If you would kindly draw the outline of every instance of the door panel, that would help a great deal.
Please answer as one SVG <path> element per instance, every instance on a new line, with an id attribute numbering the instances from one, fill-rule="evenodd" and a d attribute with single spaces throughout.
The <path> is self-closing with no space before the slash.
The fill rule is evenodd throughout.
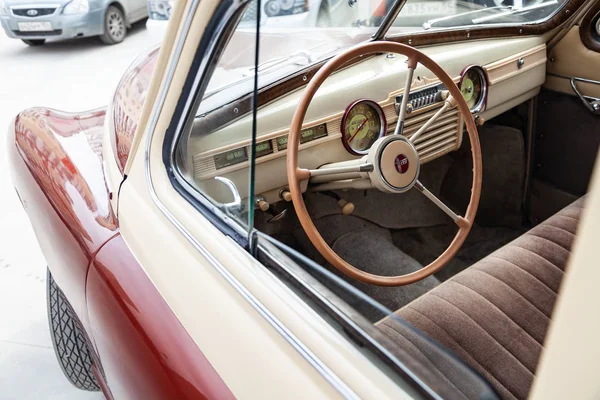
<path id="1" fill-rule="evenodd" d="M 547 68 L 548 75 L 545 87 L 553 90 L 571 94 L 575 94 L 567 77 L 575 77 L 593 80 L 600 82 L 600 36 L 594 31 L 600 9 L 600 1 L 597 6 L 590 10 L 580 25 L 575 25 L 549 53 Z M 600 84 L 595 84 L 583 82 L 577 82 L 577 87 L 583 95 L 600 98 Z M 582 37 L 587 41 L 584 45 Z"/>

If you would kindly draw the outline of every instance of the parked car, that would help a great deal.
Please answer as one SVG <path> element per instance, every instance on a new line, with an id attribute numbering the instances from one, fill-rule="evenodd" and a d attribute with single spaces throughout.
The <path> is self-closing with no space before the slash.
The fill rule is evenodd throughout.
<path id="1" fill-rule="evenodd" d="M 125 38 L 128 29 L 130 25 L 148 16 L 146 2 L 141 0 L 43 0 L 34 2 L 21 0 L 0 0 L 0 23 L 8 37 L 19 39 L 31 46 L 43 45 L 47 39 L 69 39 L 93 36 L 97 36 L 106 44 L 114 44 L 122 42 Z"/>
<path id="2" fill-rule="evenodd" d="M 17 114 L 8 131 L 9 165 L 15 187 L 48 263 L 48 314 L 55 351 L 67 378 L 80 389 L 101 390 L 108 399 L 181 399 L 218 398 L 314 399 L 333 398 L 368 399 L 544 399 L 595 398 L 600 391 L 595 369 L 600 351 L 597 247 L 600 230 L 600 170 L 592 176 L 599 145 L 600 43 L 594 31 L 600 17 L 599 2 L 572 0 L 549 7 L 510 14 L 492 9 L 473 20 L 465 13 L 444 21 L 444 29 L 405 27 L 393 23 L 405 2 L 398 0 L 378 26 L 352 26 L 256 33 L 239 24 L 248 2 L 190 1 L 170 19 L 176 26 L 160 47 L 140 56 L 124 75 L 107 107 L 77 114 L 35 107 Z"/>

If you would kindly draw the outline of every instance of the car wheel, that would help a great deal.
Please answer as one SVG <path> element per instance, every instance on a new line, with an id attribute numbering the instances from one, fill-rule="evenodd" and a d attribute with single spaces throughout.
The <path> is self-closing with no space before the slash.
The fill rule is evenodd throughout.
<path id="1" fill-rule="evenodd" d="M 319 27 L 330 27 L 331 25 L 331 18 L 327 7 L 326 2 L 322 2 L 318 12 L 316 26 Z"/>
<path id="2" fill-rule="evenodd" d="M 39 46 L 44 44 L 46 40 L 44 39 L 36 39 L 30 40 L 22 39 L 22 41 L 26 44 L 30 46 Z"/>
<path id="3" fill-rule="evenodd" d="M 100 37 L 103 43 L 110 45 L 122 42 L 125 38 L 127 29 L 126 26 L 125 18 L 121 10 L 115 6 L 109 6 L 106 12 L 104 22 L 104 33 Z"/>
<path id="4" fill-rule="evenodd" d="M 88 345 L 88 340 L 73 309 L 62 291 L 57 285 L 48 269 L 47 276 L 47 301 L 50 332 L 55 353 L 62 370 L 69 381 L 77 388 L 90 391 L 99 391 L 100 387 L 92 371 L 92 357 Z"/>

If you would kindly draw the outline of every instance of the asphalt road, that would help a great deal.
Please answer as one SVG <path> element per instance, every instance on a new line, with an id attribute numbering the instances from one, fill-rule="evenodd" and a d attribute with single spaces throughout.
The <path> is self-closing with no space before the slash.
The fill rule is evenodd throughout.
<path id="1" fill-rule="evenodd" d="M 19 111 L 32 106 L 45 106 L 66 111 L 82 111 L 106 106 L 124 71 L 137 56 L 157 41 L 145 30 L 144 23 L 138 23 L 123 43 L 108 47 L 95 38 L 64 42 L 52 42 L 40 47 L 29 47 L 18 40 L 8 39 L 0 28 L 0 399 L 103 399 L 102 394 L 80 391 L 70 384 L 63 375 L 53 351 L 47 322 L 45 290 L 46 278 L 46 265 L 33 231 L 11 184 L 6 156 L 6 133 L 9 123 Z"/>

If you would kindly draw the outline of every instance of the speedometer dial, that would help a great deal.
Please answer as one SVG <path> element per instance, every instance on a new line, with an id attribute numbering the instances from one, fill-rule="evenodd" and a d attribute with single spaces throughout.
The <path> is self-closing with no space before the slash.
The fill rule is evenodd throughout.
<path id="1" fill-rule="evenodd" d="M 472 67 L 468 67 L 463 73 L 459 85 L 462 94 L 471 112 L 478 112 L 482 110 L 484 105 L 487 89 L 487 83 L 484 71 L 480 67 L 474 66 Z"/>
<path id="2" fill-rule="evenodd" d="M 375 141 L 384 135 L 387 129 L 385 117 L 381 107 L 376 102 L 369 100 L 358 100 L 351 104 L 347 109 L 342 119 L 342 140 L 345 147 L 350 153 L 359 155 L 366 154 Z"/>

